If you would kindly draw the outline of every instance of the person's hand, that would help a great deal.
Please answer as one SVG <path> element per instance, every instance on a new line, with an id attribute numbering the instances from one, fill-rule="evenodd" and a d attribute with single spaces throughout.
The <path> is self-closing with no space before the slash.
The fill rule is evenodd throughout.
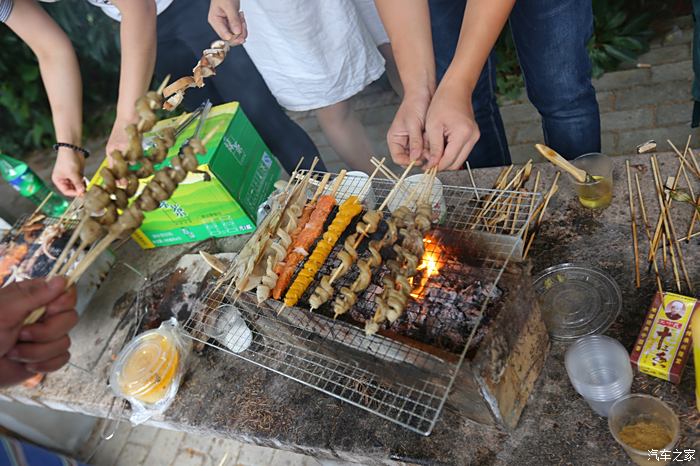
<path id="1" fill-rule="evenodd" d="M 464 85 L 452 84 L 446 80 L 442 81 L 432 99 L 426 116 L 425 131 L 429 153 L 426 169 L 437 166 L 439 171 L 446 170 L 457 170 L 461 168 L 480 136 L 479 130 L 474 117 L 471 92 Z"/>
<path id="2" fill-rule="evenodd" d="M 0 387 L 19 383 L 39 373 L 51 372 L 57 370 L 67 363 L 70 357 L 69 349 L 70 343 L 68 333 L 79 320 L 75 310 L 76 292 L 73 286 L 66 292 L 66 280 L 60 276 L 47 281 L 37 279 L 14 283 L 0 290 Z M 23 327 L 23 322 L 31 312 L 46 305 L 45 315 L 36 323 Z"/>
<path id="3" fill-rule="evenodd" d="M 399 107 L 387 134 L 387 143 L 393 162 L 403 166 L 407 165 L 412 161 L 416 161 L 416 165 L 422 165 L 422 159 L 427 155 L 425 142 L 423 137 L 426 115 L 430 101 L 430 95 L 426 90 L 425 94 L 407 93 Z"/>
<path id="4" fill-rule="evenodd" d="M 118 117 L 115 121 L 106 145 L 106 153 L 108 156 L 115 150 L 119 150 L 123 152 L 126 150 L 129 144 L 129 139 L 125 129 L 129 124 L 138 122 L 138 115 L 131 118 L 122 118 Z"/>
<path id="5" fill-rule="evenodd" d="M 232 46 L 239 45 L 245 42 L 248 34 L 244 13 L 240 10 L 240 0 L 211 0 L 208 18 L 208 22 L 221 39 L 225 40 Z"/>
<path id="6" fill-rule="evenodd" d="M 57 153 L 57 157 L 52 174 L 52 181 L 59 191 L 64 195 L 70 197 L 74 197 L 82 195 L 85 191 L 85 187 L 83 178 L 84 160 L 85 160 L 83 155 L 67 147 L 60 147 Z"/>

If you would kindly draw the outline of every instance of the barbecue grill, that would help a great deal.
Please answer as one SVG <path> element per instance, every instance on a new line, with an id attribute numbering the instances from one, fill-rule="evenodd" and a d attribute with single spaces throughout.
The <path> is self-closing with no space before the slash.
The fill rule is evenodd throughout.
<path id="1" fill-rule="evenodd" d="M 383 266 L 349 312 L 335 319 L 328 303 L 313 312 L 309 311 L 308 298 L 323 274 L 328 274 L 340 261 L 335 257 L 342 249 L 342 238 L 296 307 L 286 308 L 278 315 L 283 303 L 271 299 L 258 305 L 254 291 L 236 297 L 223 286 L 211 286 L 198 307 L 194 309 L 184 326 L 193 339 L 302 383 L 423 435 L 430 435 L 456 381 L 465 377 L 462 367 L 477 355 L 481 344 L 509 299 L 518 291 L 514 285 L 501 285 L 501 279 L 509 265 L 522 258 L 523 237 L 543 198 L 539 193 L 484 189 L 473 187 L 442 186 L 446 210 L 440 222 L 424 237 L 425 253 L 413 282 L 412 298 L 405 312 L 394 324 L 384 327 L 375 335 L 365 335 L 364 322 L 374 314 L 374 297 L 381 292 L 381 277 L 387 271 Z M 222 335 L 218 324 L 223 304 L 232 304 L 250 331 Z M 379 205 L 394 187 L 394 180 L 373 179 L 372 191 Z M 359 184 L 344 182 L 336 196 L 339 200 L 360 192 Z M 333 285 L 336 290 L 353 282 L 358 273 L 355 267 Z M 250 332 L 253 340 L 243 351 L 233 352 L 239 338 L 250 339 Z M 325 175 L 316 171 L 311 178 L 317 182 Z M 485 406 L 495 402 L 486 400 Z"/>

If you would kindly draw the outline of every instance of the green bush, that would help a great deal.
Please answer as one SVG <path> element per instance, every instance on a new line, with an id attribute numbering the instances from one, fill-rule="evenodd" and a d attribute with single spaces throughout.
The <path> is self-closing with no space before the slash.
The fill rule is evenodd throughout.
<path id="1" fill-rule="evenodd" d="M 117 36 L 118 24 L 84 1 L 71 1 L 45 5 L 45 7 L 67 33 L 72 40 L 79 59 L 83 79 L 84 137 L 103 135 L 109 130 L 113 118 L 118 86 L 119 54 Z M 55 139 L 49 106 L 35 57 L 29 48 L 7 27 L 0 26 L 0 131 L 0 150 L 21 158 L 26 151 L 50 147 Z"/>

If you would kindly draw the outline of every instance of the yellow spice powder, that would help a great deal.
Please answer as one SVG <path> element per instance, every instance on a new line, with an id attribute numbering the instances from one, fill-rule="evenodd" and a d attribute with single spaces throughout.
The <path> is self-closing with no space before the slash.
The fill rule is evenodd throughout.
<path id="1" fill-rule="evenodd" d="M 672 440 L 670 432 L 666 427 L 659 423 L 651 421 L 638 421 L 624 426 L 619 433 L 620 439 L 627 445 L 638 450 L 646 451 L 654 449 L 659 450 L 667 446 Z"/>

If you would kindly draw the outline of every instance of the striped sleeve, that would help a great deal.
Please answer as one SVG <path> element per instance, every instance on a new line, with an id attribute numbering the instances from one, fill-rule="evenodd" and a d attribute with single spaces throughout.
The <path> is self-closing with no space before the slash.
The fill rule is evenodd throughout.
<path id="1" fill-rule="evenodd" d="M 12 11 L 13 5 L 13 0 L 0 0 L 0 22 L 4 23 L 9 17 Z"/>

